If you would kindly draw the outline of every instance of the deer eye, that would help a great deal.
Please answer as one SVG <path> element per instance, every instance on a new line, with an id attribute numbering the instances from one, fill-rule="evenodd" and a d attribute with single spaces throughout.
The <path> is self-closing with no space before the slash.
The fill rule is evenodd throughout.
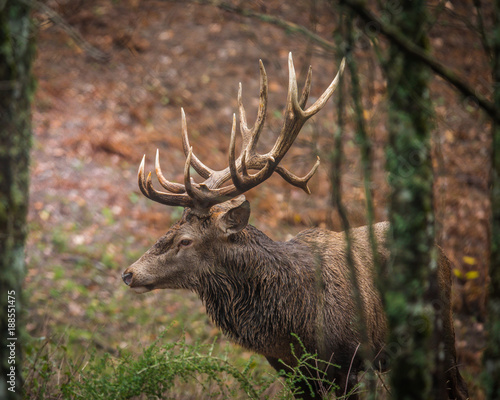
<path id="1" fill-rule="evenodd" d="M 179 247 L 186 247 L 192 244 L 194 242 L 190 239 L 182 239 L 179 243 Z"/>

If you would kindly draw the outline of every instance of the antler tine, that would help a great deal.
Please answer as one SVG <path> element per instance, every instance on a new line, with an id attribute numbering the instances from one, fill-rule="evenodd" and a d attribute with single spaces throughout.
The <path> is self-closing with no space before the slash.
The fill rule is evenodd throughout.
<path id="1" fill-rule="evenodd" d="M 287 170 L 286 168 L 279 166 L 276 168 L 276 172 L 285 180 L 291 184 L 304 190 L 308 194 L 312 194 L 308 186 L 308 183 L 317 170 L 320 164 L 319 156 L 316 162 L 310 171 L 303 177 L 299 177 Z"/>
<path id="2" fill-rule="evenodd" d="M 317 100 L 317 101 L 306 110 L 304 111 L 304 115 L 308 118 L 312 116 L 321 110 L 332 95 L 336 89 L 339 83 L 344 70 L 345 64 L 345 58 L 343 58 L 338 72 L 336 76 L 329 86 L 325 91 Z"/>
<path id="3" fill-rule="evenodd" d="M 282 126 L 281 131 L 270 153 L 277 161 L 279 163 L 293 143 L 300 130 L 308 118 L 305 114 L 299 103 L 297 83 L 295 70 L 293 62 L 292 53 L 290 52 L 288 57 L 289 77 L 289 83 L 285 116 L 285 120 Z M 308 97 L 310 82 L 310 78 L 308 73 L 308 78 L 301 99 L 302 102 Z"/>
<path id="4" fill-rule="evenodd" d="M 229 155 L 229 166 L 230 174 L 234 187 L 241 191 L 243 183 L 238 173 L 237 168 L 235 156 L 235 145 L 236 137 L 235 139 L 236 133 L 236 117 L 233 113 L 233 118 L 231 134 L 230 140 Z M 243 168 L 243 163 L 246 160 L 243 160 L 243 156 L 246 150 L 245 151 L 245 147 L 239 159 L 243 161 L 241 161 L 241 165 Z M 241 117 L 241 107 L 240 109 L 240 119 Z M 245 128 L 246 130 L 246 122 L 244 122 Z M 241 83 L 240 85 L 240 93 L 241 91 Z M 239 124 L 242 124 L 241 119 Z M 246 165 L 245 168 L 246 171 Z"/>
<path id="5" fill-rule="evenodd" d="M 201 176 L 206 179 L 212 175 L 214 171 L 208 167 L 196 157 L 193 153 L 191 159 L 191 164 L 197 173 Z M 190 147 L 188 135 L 186 118 L 185 113 L 183 108 L 181 108 L 182 122 L 182 138 L 183 148 L 186 158 L 188 155 Z"/>
<path id="6" fill-rule="evenodd" d="M 152 184 L 151 180 L 151 172 L 149 172 L 147 178 L 145 178 L 144 165 L 145 167 L 145 155 L 144 155 L 138 170 L 138 184 L 141 191 L 146 197 L 152 200 L 166 205 L 173 206 L 192 207 L 194 204 L 192 199 L 188 195 L 184 194 L 173 194 L 162 192 L 155 190 Z"/>
<path id="7" fill-rule="evenodd" d="M 252 128 L 250 130 L 247 125 L 246 114 L 242 100 L 242 87 L 240 82 L 239 86 L 238 97 L 238 102 L 240 122 L 240 129 L 243 139 L 243 144 L 242 148 L 248 149 L 248 153 L 253 154 L 255 151 L 255 147 L 259 139 L 265 120 L 267 109 L 268 83 L 267 76 L 262 60 L 259 60 L 260 77 L 259 106 L 256 120 Z"/>
<path id="8" fill-rule="evenodd" d="M 159 151 L 158 148 L 156 152 L 155 165 L 155 170 L 159 183 L 166 189 L 171 192 L 176 193 L 185 193 L 186 191 L 184 185 L 179 184 L 168 181 L 163 175 L 161 169 L 159 159 Z"/>
<path id="9" fill-rule="evenodd" d="M 312 77 L 312 66 L 309 66 L 308 72 L 301 97 L 299 103 L 300 108 L 304 109 L 306 103 L 309 96 L 310 92 Z"/>
<path id="10" fill-rule="evenodd" d="M 149 195 L 145 185 L 145 172 L 144 174 L 145 155 L 143 155 L 143 157 L 139 167 L 138 174 L 138 185 L 141 191 L 145 196 L 149 198 Z"/>
<path id="11" fill-rule="evenodd" d="M 308 97 L 311 78 L 311 74 L 309 72 L 306 82 L 300 101 L 299 102 L 296 76 L 291 52 L 289 55 L 288 61 L 289 71 L 289 85 L 285 119 L 279 136 L 270 154 L 274 156 L 278 162 L 282 159 L 293 143 L 300 130 L 306 121 L 320 110 L 324 106 L 335 90 L 338 84 L 346 62 L 342 61 L 340 69 L 335 78 L 327 89 L 314 104 L 304 111 L 301 105 Z"/>
<path id="12" fill-rule="evenodd" d="M 299 104 L 298 95 L 298 90 L 297 83 L 296 74 L 293 62 L 292 53 L 290 52 L 288 57 L 289 77 L 289 83 L 287 99 L 287 114 L 292 114 L 285 117 L 294 117 L 297 113 L 299 117 L 302 116 L 302 110 Z"/>
<path id="13" fill-rule="evenodd" d="M 195 191 L 194 187 L 191 182 L 190 170 L 192 157 L 192 147 L 190 147 L 186 158 L 184 169 L 184 185 L 187 193 L 191 198 L 195 198 L 197 197 L 197 193 Z"/>
<path id="14" fill-rule="evenodd" d="M 250 140 L 251 129 L 249 129 L 247 124 L 246 113 L 242 100 L 242 85 L 239 81 L 238 92 L 238 98 L 237 96 L 239 113 L 240 125 L 240 131 L 242 136 L 243 142 L 242 148 L 247 146 Z"/>

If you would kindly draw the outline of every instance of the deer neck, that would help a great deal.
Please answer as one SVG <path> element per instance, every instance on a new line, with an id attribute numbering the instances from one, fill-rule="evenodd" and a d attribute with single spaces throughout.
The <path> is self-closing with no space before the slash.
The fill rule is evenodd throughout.
<path id="1" fill-rule="evenodd" d="M 315 319 L 311 312 L 300 312 L 300 308 L 313 301 L 314 292 L 307 288 L 314 284 L 315 274 L 307 268 L 309 253 L 304 245 L 289 242 L 283 243 L 274 241 L 252 226 L 248 226 L 245 230 L 235 236 L 230 247 L 219 249 L 213 269 L 201 278 L 196 290 L 207 308 L 207 312 L 224 333 L 239 344 L 258 352 L 269 351 L 269 342 L 294 332 L 300 336 L 307 334 L 298 330 L 313 326 L 310 321 Z"/>

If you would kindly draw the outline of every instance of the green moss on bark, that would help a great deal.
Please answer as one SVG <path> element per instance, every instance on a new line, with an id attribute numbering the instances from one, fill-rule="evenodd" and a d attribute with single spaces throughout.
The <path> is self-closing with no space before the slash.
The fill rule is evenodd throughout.
<path id="1" fill-rule="evenodd" d="M 432 307 L 425 302 L 425 295 L 429 288 L 429 282 L 436 271 L 436 263 L 433 256 L 434 251 L 433 176 L 430 152 L 430 138 L 432 111 L 428 90 L 429 73 L 417 59 L 401 51 L 398 45 L 391 45 L 390 56 L 385 67 L 387 72 L 389 99 L 389 124 L 390 142 L 386 154 L 390 185 L 392 190 L 390 199 L 392 234 L 391 241 L 392 257 L 385 285 L 385 304 L 391 332 L 388 344 L 393 348 L 391 375 L 393 398 L 402 399 L 417 399 L 440 398 L 433 388 L 434 352 L 429 351 L 434 315 Z M 427 19 L 424 0 L 401 2 L 401 12 L 395 16 L 395 23 L 403 34 L 423 48 L 427 47 L 425 28 Z"/>
<path id="2" fill-rule="evenodd" d="M 29 5 L 19 1 L 9 0 L 0 5 L 0 185 L 0 271 L 0 309 L 1 328 L 0 333 L 0 366 L 2 377 L 8 376 L 14 368 L 16 379 L 0 380 L 0 399 L 21 399 L 22 391 L 20 338 L 22 329 L 20 316 L 22 300 L 21 295 L 21 286 L 24 275 L 24 244 L 26 236 L 26 217 L 28 208 L 29 158 L 31 143 L 31 103 L 34 91 L 34 81 L 32 75 L 32 64 L 34 56 L 34 44 Z M 8 344 L 16 344 L 12 350 Z M 14 320 L 15 330 L 11 330 Z"/>

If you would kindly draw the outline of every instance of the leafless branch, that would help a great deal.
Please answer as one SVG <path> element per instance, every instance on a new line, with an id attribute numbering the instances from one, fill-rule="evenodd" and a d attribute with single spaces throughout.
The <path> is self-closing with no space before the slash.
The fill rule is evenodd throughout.
<path id="1" fill-rule="evenodd" d="M 99 62 L 105 62 L 109 61 L 111 57 L 110 54 L 106 53 L 92 45 L 82 37 L 79 31 L 67 23 L 63 17 L 50 7 L 40 1 L 34 0 L 21 0 L 22 2 L 31 4 L 34 8 L 43 13 L 55 24 L 58 26 L 71 37 L 78 47 L 79 47 L 90 57 Z"/>
<path id="2" fill-rule="evenodd" d="M 401 50 L 417 58 L 428 66 L 433 71 L 453 86 L 466 97 L 473 99 L 491 118 L 500 123 L 500 111 L 495 107 L 493 103 L 478 93 L 470 86 L 466 83 L 464 78 L 444 66 L 424 50 L 409 40 L 394 26 L 384 22 L 364 6 L 362 2 L 358 0 L 342 0 L 342 3 L 351 8 L 361 18 L 367 23 L 376 24 L 379 31 L 394 43 L 398 45 Z"/>

